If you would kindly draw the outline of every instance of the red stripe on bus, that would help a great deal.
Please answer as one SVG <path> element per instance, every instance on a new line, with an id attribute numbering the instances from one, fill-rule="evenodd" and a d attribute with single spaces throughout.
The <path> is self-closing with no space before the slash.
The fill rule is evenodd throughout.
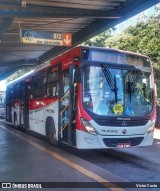
<path id="1" fill-rule="evenodd" d="M 57 101 L 59 99 L 57 98 L 34 98 L 36 99 L 31 99 L 29 103 L 29 110 L 34 110 L 42 108 L 47 106 Z"/>

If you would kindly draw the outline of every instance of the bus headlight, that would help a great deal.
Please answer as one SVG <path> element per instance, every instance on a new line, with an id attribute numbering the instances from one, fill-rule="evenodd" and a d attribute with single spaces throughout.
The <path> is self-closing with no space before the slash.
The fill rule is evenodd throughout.
<path id="1" fill-rule="evenodd" d="M 147 132 L 147 134 L 150 134 L 152 131 L 153 133 L 155 122 L 152 122 L 152 123 L 148 129 Z"/>
<path id="2" fill-rule="evenodd" d="M 82 118 L 81 117 L 81 121 L 87 132 L 91 134 L 96 134 L 94 135 L 98 134 L 98 133 L 88 121 Z"/>

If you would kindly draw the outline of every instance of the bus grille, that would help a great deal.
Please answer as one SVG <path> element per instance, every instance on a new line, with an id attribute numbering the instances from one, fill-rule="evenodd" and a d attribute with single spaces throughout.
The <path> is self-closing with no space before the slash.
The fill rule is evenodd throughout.
<path id="1" fill-rule="evenodd" d="M 119 139 L 115 138 L 104 138 L 103 140 L 106 146 L 109 147 L 116 147 L 118 144 L 129 143 L 132 145 L 130 146 L 136 146 L 140 144 L 143 140 L 145 138 L 141 137 L 136 137 L 138 138 L 117 138 Z"/>
<path id="2" fill-rule="evenodd" d="M 123 125 L 122 121 L 123 123 L 124 121 L 127 127 L 134 126 L 145 126 L 147 124 L 148 120 L 132 120 L 128 121 L 130 120 L 127 121 L 123 120 L 125 121 L 117 120 L 101 120 L 97 119 L 99 120 L 96 119 L 95 121 L 98 125 L 103 126 L 108 126 L 119 127 L 117 126 L 122 127 Z"/>

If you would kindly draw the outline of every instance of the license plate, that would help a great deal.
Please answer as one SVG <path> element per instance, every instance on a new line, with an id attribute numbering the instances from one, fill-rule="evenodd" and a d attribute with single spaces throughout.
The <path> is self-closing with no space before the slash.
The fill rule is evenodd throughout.
<path id="1" fill-rule="evenodd" d="M 124 148 L 131 147 L 131 143 L 120 143 L 115 147 L 120 148 Z"/>

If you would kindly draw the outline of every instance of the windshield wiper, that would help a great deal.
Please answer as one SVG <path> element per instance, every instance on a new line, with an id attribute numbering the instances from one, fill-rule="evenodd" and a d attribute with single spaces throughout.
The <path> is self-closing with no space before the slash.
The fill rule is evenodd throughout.
<path id="1" fill-rule="evenodd" d="M 102 64 L 101 66 L 106 79 L 108 83 L 111 90 L 112 91 L 115 93 L 115 100 L 117 104 L 117 91 L 118 91 L 116 79 L 115 74 L 114 76 L 114 80 L 106 64 Z"/>

